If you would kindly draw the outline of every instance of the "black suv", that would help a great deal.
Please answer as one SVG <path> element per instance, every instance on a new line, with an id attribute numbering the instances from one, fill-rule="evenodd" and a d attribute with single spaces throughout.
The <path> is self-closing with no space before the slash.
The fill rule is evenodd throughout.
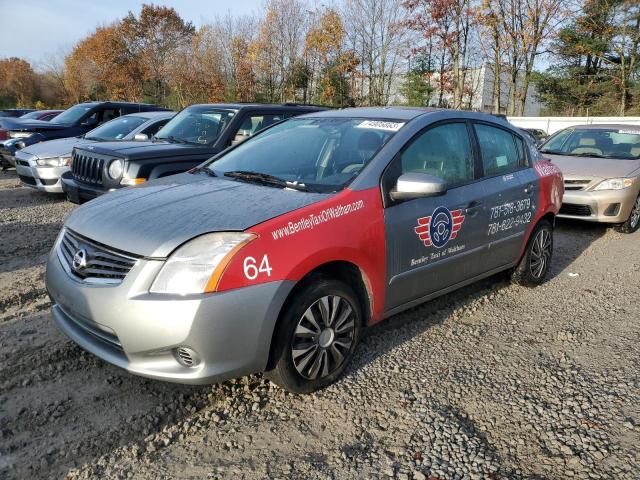
<path id="1" fill-rule="evenodd" d="M 142 183 L 149 179 L 167 176 L 189 170 L 230 146 L 240 143 L 258 131 L 287 118 L 326 109 L 318 106 L 293 104 L 270 105 L 262 104 L 203 104 L 188 107 L 180 112 L 170 121 L 148 142 L 133 142 L 103 143 L 99 145 L 85 145 L 77 147 L 73 150 L 71 170 L 62 175 L 62 188 L 71 202 L 82 203 L 114 189 Z"/>
<path id="2" fill-rule="evenodd" d="M 78 104 L 64 111 L 49 121 L 5 117 L 0 119 L 0 164 L 15 166 L 15 152 L 20 149 L 36 143 L 53 139 L 73 137 L 82 135 L 90 130 L 103 123 L 119 116 L 134 113 L 150 111 L 169 110 L 150 104 L 104 101 L 94 101 Z"/>

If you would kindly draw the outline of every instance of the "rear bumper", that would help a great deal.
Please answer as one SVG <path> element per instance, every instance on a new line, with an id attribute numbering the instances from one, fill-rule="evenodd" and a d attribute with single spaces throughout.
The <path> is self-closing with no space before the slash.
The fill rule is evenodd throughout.
<path id="1" fill-rule="evenodd" d="M 22 185 L 42 191 L 50 193 L 63 193 L 61 179 L 62 174 L 69 170 L 69 167 L 38 167 L 35 160 L 24 160 L 17 157 L 16 170 Z"/>
<path id="2" fill-rule="evenodd" d="M 49 256 L 46 274 L 47 289 L 54 303 L 52 314 L 55 323 L 66 335 L 83 348 L 100 358 L 134 374 L 159 380 L 190 384 L 208 384 L 264 370 L 267 364 L 272 336 L 278 315 L 287 296 L 293 287 L 293 282 L 280 281 L 212 294 L 187 296 L 183 297 L 148 293 L 149 286 L 162 266 L 162 261 L 140 259 L 119 285 L 87 284 L 72 277 L 62 265 L 55 248 Z M 178 347 L 189 347 L 197 361 L 194 366 L 186 366 L 178 360 Z"/>
<path id="3" fill-rule="evenodd" d="M 74 179 L 70 171 L 66 171 L 61 177 L 61 184 L 62 190 L 66 195 L 68 200 L 72 202 L 72 203 L 81 204 L 93 199 L 110 191 L 102 187 L 90 185 L 78 182 Z"/>
<path id="4" fill-rule="evenodd" d="M 622 223 L 626 221 L 629 216 L 634 203 L 638 195 L 638 187 L 619 190 L 585 191 L 565 191 L 561 208 L 558 217 L 587 221 L 609 223 Z"/>

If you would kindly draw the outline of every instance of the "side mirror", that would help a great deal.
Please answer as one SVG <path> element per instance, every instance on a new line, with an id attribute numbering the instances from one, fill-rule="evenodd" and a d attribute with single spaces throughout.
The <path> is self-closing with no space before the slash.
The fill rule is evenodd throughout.
<path id="1" fill-rule="evenodd" d="M 447 192 L 448 186 L 446 181 L 440 178 L 425 173 L 413 172 L 401 175 L 398 179 L 395 187 L 390 192 L 390 196 L 392 200 L 405 200 L 443 195 Z"/>
<path id="2" fill-rule="evenodd" d="M 147 135 L 143 133 L 138 133 L 134 135 L 134 141 L 146 141 L 149 139 L 148 135 Z"/>

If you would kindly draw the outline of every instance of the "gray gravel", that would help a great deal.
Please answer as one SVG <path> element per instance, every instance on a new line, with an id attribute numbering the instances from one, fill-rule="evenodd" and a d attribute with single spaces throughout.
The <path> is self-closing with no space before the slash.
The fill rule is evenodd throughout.
<path id="1" fill-rule="evenodd" d="M 625 236 L 600 226 L 560 222 L 556 231 L 556 246 L 551 279 L 537 290 L 512 286 L 502 274 L 394 317 L 369 331 L 345 377 L 336 385 L 311 396 L 288 395 L 256 375 L 205 388 L 174 385 L 134 377 L 89 355 L 62 336 L 51 322 L 42 277 L 47 252 L 72 204 L 18 187 L 14 172 L 0 175 L 0 478 L 274 478 L 396 478 L 400 479 L 561 478 L 639 478 L 640 466 L 640 325 L 640 233 Z"/>

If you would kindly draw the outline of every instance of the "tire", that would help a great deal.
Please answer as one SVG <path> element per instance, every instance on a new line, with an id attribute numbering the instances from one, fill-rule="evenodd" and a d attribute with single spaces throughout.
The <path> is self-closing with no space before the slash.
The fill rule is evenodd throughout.
<path id="1" fill-rule="evenodd" d="M 633 233 L 637 231 L 640 227 L 640 194 L 635 202 L 628 219 L 624 223 L 614 226 L 615 230 L 622 233 Z"/>
<path id="2" fill-rule="evenodd" d="M 517 284 L 532 287 L 539 285 L 543 282 L 548 272 L 552 257 L 553 251 L 553 226 L 546 220 L 541 220 L 535 227 L 529 239 L 526 249 L 518 265 L 512 275 L 512 281 Z"/>
<path id="3" fill-rule="evenodd" d="M 360 337 L 362 321 L 362 311 L 356 294 L 347 284 L 324 276 L 317 276 L 310 279 L 295 295 L 282 312 L 274 337 L 273 352 L 274 368 L 264 374 L 275 384 L 292 393 L 305 394 L 321 389 L 335 382 L 341 375 L 351 359 Z"/>

